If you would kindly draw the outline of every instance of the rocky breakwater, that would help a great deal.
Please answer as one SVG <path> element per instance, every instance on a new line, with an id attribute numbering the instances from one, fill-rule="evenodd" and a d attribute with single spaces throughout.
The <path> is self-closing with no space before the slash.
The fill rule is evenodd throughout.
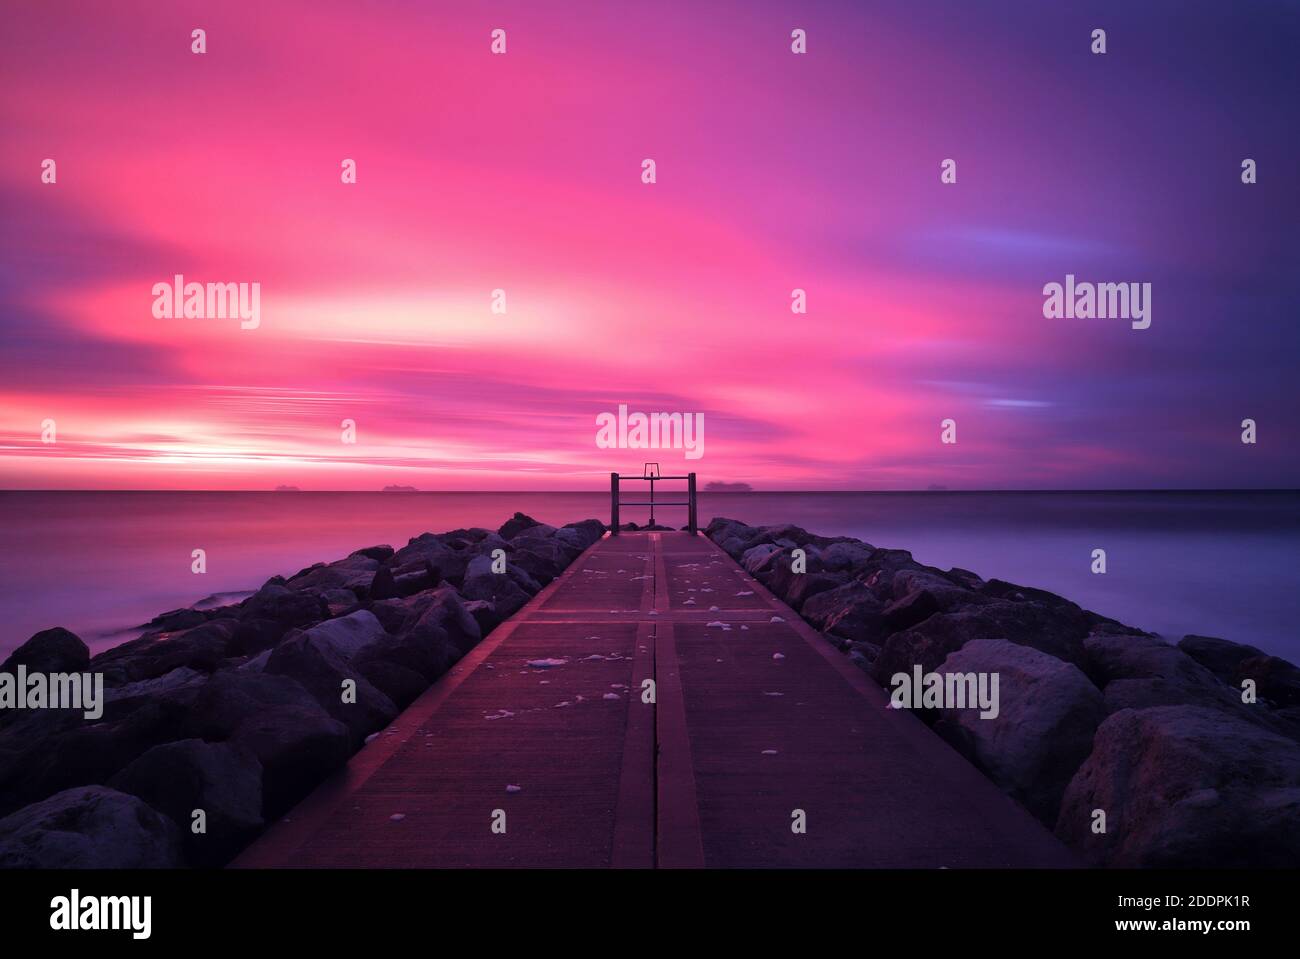
<path id="1" fill-rule="evenodd" d="M 1256 648 L 1216 638 L 1185 636 L 1177 645 L 1082 608 L 1060 596 L 957 569 L 941 570 L 918 563 L 903 549 L 882 549 L 849 537 L 818 537 L 796 526 L 753 527 L 721 517 L 710 522 L 706 534 L 885 688 L 894 691 L 896 675 L 998 676 L 996 716 L 942 702 L 917 713 L 939 734 L 1092 865 L 1123 867 L 1292 867 L 1300 858 L 1300 669 Z"/>
<path id="2" fill-rule="evenodd" d="M 340 560 L 272 579 L 238 605 L 166 612 L 148 624 L 144 635 L 91 658 L 80 638 L 60 627 L 37 633 L 0 666 L 8 674 L 89 674 L 103 676 L 102 715 L 90 719 L 81 708 L 0 708 L 0 868 L 220 866 L 336 769 L 502 621 L 518 610 L 606 531 L 600 520 L 588 520 L 556 528 L 517 513 L 496 531 L 478 528 L 423 534 L 397 550 L 385 545 L 359 550 Z"/>

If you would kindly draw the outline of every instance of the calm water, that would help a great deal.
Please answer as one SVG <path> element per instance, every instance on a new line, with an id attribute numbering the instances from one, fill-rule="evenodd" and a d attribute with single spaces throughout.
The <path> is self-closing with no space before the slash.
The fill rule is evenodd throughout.
<path id="1" fill-rule="evenodd" d="M 1300 658 L 1300 493 L 886 493 L 701 494 L 701 521 L 720 514 L 755 524 L 791 522 L 822 534 L 858 536 L 878 546 L 910 549 L 919 561 L 945 568 L 956 566 L 1059 593 L 1099 613 L 1175 638 L 1192 631 L 1250 643 L 1297 662 Z M 607 493 L 310 493 L 0 492 L 0 657 L 40 629 L 62 624 L 99 650 L 136 634 L 126 630 L 162 611 L 194 603 L 209 595 L 253 589 L 273 574 L 286 574 L 379 542 L 400 546 L 418 533 L 478 525 L 495 528 L 517 509 L 555 525 L 592 516 L 608 521 Z M 1090 574 L 1090 552 L 1097 546 L 1108 550 L 1108 574 Z M 207 551 L 207 574 L 190 573 L 191 550 Z M 624 511 L 624 520 L 645 521 L 644 510 Z M 661 519 L 685 521 L 670 510 Z"/>

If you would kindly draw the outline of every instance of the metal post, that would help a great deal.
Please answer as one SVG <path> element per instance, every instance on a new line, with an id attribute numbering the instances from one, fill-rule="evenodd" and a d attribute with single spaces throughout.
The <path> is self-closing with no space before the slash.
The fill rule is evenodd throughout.
<path id="1" fill-rule="evenodd" d="M 616 536 L 619 532 L 619 475 L 615 472 L 611 472 L 611 536 Z"/>
<path id="2" fill-rule="evenodd" d="M 651 526 L 655 526 L 654 503 L 654 485 L 655 481 L 653 476 L 649 477 L 650 491 L 650 516 L 649 523 Z"/>
<path id="3" fill-rule="evenodd" d="M 696 492 L 696 475 L 693 471 L 688 474 L 688 499 L 689 503 L 688 512 L 688 526 L 690 535 L 696 535 L 698 526 L 697 521 Z"/>

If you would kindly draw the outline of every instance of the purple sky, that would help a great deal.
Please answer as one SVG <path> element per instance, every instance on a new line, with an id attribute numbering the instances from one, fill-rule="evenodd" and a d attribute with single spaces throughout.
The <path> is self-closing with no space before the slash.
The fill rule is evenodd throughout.
<path id="1" fill-rule="evenodd" d="M 0 488 L 357 488 L 592 488 L 648 459 L 765 489 L 1300 487 L 1300 185 L 1300 5 L 1293 2 L 995 3 L 504 3 L 433 8 L 424 3 L 281 2 L 73 4 L 52 0 L 7 11 L 0 53 Z M 625 403 L 633 410 L 703 413 L 705 456 L 597 448 L 595 416 Z M 1152 284 L 1151 328 L 1138 331 L 1123 319 L 1044 319 L 1042 287 L 1070 273 L 1085 281 Z M 262 323 L 153 317 L 151 286 L 178 273 L 197 281 L 262 283 Z M 493 28 L 508 30 L 507 55 L 489 52 Z M 958 444 L 940 444 L 942 419 L 958 421 Z M 341 159 L 357 159 L 357 184 L 340 183 Z M 208 31 L 208 53 L 190 53 L 192 28 Z M 808 314 L 790 313 L 792 289 L 807 290 Z M 1240 422 L 1257 420 L 1259 443 L 1242 445 Z M 1242 159 L 1258 161 L 1258 184 L 1241 183 Z M 793 28 L 807 30 L 808 53 L 790 52 Z M 488 310 L 495 288 L 507 290 L 508 314 Z M 1107 54 L 1089 52 L 1095 27 L 1107 30 Z M 57 184 L 40 182 L 44 158 L 58 161 Z M 939 182 L 944 158 L 957 160 L 957 183 Z M 343 419 L 357 422 L 357 444 L 339 442 Z M 645 157 L 659 165 L 655 185 L 639 179 Z M 42 443 L 44 420 L 57 422 L 57 443 Z"/>

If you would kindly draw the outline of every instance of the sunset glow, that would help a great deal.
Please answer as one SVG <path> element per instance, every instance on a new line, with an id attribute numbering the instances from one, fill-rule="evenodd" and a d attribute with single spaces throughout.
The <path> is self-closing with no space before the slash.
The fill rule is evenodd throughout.
<path id="1" fill-rule="evenodd" d="M 1058 56 L 1063 17 L 1026 3 L 1013 25 L 966 2 L 922 15 L 910 4 L 653 4 L 616 11 L 605 3 L 458 5 L 312 2 L 263 5 L 39 3 L 9 9 L 0 46 L 1 197 L 0 486 L 8 488 L 375 489 L 392 482 L 428 489 L 585 489 L 641 464 L 638 451 L 597 448 L 596 416 L 619 408 L 702 412 L 708 430 L 701 477 L 769 489 L 1295 487 L 1300 481 L 1294 371 L 1300 356 L 1298 222 L 1295 30 L 1231 25 L 1234 60 L 1208 51 L 1194 70 L 1169 67 L 1174 31 L 1214 33 L 1211 5 L 1108 6 L 1106 24 L 1144 55 Z M 1043 319 L 1042 286 L 1068 274 L 1153 283 L 1154 323 L 1141 332 L 1118 320 Z M 260 282 L 261 322 L 153 317 L 151 287 L 178 274 L 203 282 Z M 1248 415 L 1260 424 L 1261 444 L 1243 451 L 1237 424 Z M 487 36 L 498 25 L 510 30 L 509 56 L 490 56 Z M 1243 154 L 1259 160 L 1260 182 L 1245 188 L 1237 175 Z M 808 29 L 809 55 L 789 56 L 790 26 Z M 959 422 L 960 444 L 940 446 L 939 422 Z M 207 29 L 209 53 L 190 55 L 192 27 Z M 959 182 L 940 185 L 940 161 L 957 158 Z M 57 159 L 57 185 L 40 182 L 42 159 Z M 790 313 L 793 289 L 807 290 L 808 315 Z M 357 160 L 357 184 L 340 184 L 343 159 Z M 639 181 L 642 158 L 656 159 L 658 182 Z M 358 424 L 355 446 L 339 442 L 343 419 Z M 490 312 L 492 290 L 507 291 L 508 313 Z M 1165 67 L 1160 84 L 1133 82 L 1154 65 Z M 56 421 L 57 443 L 41 442 L 44 420 Z M 1090 10 L 1066 27 L 1086 37 Z"/>

